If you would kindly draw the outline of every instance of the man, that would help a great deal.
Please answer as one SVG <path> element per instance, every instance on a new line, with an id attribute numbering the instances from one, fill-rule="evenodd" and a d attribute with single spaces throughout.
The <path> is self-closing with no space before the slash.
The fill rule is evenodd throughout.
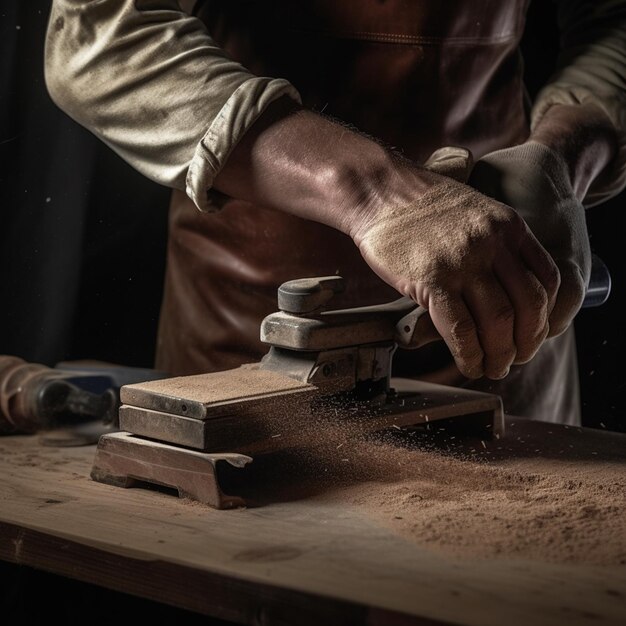
<path id="1" fill-rule="evenodd" d="M 351 286 L 340 305 L 355 305 L 392 298 L 395 289 L 427 307 L 455 362 L 444 363 L 434 354 L 411 355 L 415 372 L 441 366 L 433 377 L 442 382 L 487 388 L 503 395 L 508 412 L 574 423 L 579 419 L 573 335 L 567 329 L 582 300 L 590 265 L 583 206 L 600 202 L 622 190 L 626 180 L 626 3 L 614 0 L 558 2 L 564 45 L 557 72 L 527 113 L 518 48 L 528 2 L 488 0 L 477 2 L 322 0 L 262 2 L 214 0 L 181 6 L 173 0 L 55 0 L 50 20 L 46 58 L 47 81 L 53 100 L 146 175 L 173 188 L 168 265 L 159 336 L 157 366 L 181 374 L 227 368 L 259 359 L 258 322 L 275 307 L 276 286 L 295 277 L 341 273 Z M 427 169 L 419 166 L 435 149 L 448 145 L 467 146 L 478 160 L 470 182 L 487 195 L 436 172 L 450 152 L 437 153 Z M 327 112 L 402 150 L 405 160 L 375 141 L 313 111 Z"/>

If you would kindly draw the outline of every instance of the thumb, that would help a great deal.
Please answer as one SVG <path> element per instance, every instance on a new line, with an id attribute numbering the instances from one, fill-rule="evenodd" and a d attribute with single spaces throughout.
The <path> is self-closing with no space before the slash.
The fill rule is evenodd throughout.
<path id="1" fill-rule="evenodd" d="M 424 164 L 424 168 L 433 172 L 450 177 L 461 183 L 466 183 L 468 179 L 473 166 L 473 158 L 472 154 L 468 149 L 454 146 L 447 146 L 435 150 Z"/>

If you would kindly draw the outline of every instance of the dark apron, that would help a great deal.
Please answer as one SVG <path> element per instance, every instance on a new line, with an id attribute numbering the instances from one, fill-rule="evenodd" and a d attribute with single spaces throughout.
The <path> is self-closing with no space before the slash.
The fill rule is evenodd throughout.
<path id="1" fill-rule="evenodd" d="M 421 161 L 439 146 L 450 145 L 469 147 L 477 158 L 492 150 L 522 142 L 529 134 L 526 96 L 522 80 L 522 64 L 518 46 L 524 27 L 528 0 L 304 0 L 209 0 L 197 11 L 217 43 L 255 74 L 289 79 L 300 92 L 305 106 L 342 120 L 402 151 L 407 157 Z M 374 275 L 348 237 L 326 226 L 231 199 L 217 214 L 201 214 L 182 192 L 174 192 L 171 206 L 168 263 L 158 343 L 157 367 L 180 375 L 224 369 L 260 359 L 267 349 L 259 342 L 259 325 L 263 317 L 276 309 L 276 289 L 283 282 L 294 278 L 338 273 L 348 280 L 348 289 L 336 305 L 354 306 L 394 299 L 398 294 Z M 428 350 L 402 355 L 397 359 L 403 374 L 422 374 L 449 365 L 450 359 L 442 344 Z M 464 384 L 455 367 L 445 367 L 434 378 L 453 384 Z"/>

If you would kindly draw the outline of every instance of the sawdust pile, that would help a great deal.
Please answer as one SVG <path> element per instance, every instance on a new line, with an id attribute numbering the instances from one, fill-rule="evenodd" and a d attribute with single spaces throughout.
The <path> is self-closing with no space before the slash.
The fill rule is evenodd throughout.
<path id="1" fill-rule="evenodd" d="M 512 557 L 559 562 L 599 564 L 626 564 L 626 476 L 609 471 L 604 479 L 587 479 L 584 468 L 569 464 L 556 471 L 536 460 L 526 460 L 524 470 L 504 467 L 493 467 L 484 462 L 457 459 L 434 452 L 406 449 L 386 443 L 370 443 L 362 441 L 341 462 L 344 482 L 350 475 L 356 482 L 326 491 L 320 498 L 351 503 L 378 522 L 387 525 L 406 538 L 429 547 L 477 558 Z"/>
<path id="2" fill-rule="evenodd" d="M 532 450 L 508 459 L 490 460 L 490 454 L 477 441 L 479 450 L 473 459 L 465 453 L 426 449 L 400 433 L 384 435 L 365 435 L 358 421 L 334 421 L 327 418 L 312 422 L 302 432 L 310 437 L 315 430 L 317 445 L 304 451 L 292 468 L 299 477 L 298 489 L 306 489 L 304 472 L 318 487 L 307 494 L 321 501 L 348 503 L 376 522 L 389 527 L 405 538 L 426 547 L 470 558 L 519 558 L 543 561 L 605 565 L 626 565 L 626 465 L 593 457 L 594 462 L 546 458 Z"/>

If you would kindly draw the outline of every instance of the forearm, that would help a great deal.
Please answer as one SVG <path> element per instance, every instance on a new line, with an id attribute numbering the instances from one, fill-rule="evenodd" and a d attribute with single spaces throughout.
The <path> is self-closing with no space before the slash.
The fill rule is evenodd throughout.
<path id="1" fill-rule="evenodd" d="M 591 185 L 605 170 L 614 157 L 618 148 L 618 138 L 614 126 L 603 110 L 591 104 L 584 105 L 553 105 L 546 113 L 531 133 L 530 140 L 536 141 L 549 147 L 561 157 L 566 165 L 572 188 L 577 198 L 582 201 Z"/>
<path id="2" fill-rule="evenodd" d="M 271 105 L 236 146 L 215 181 L 214 187 L 225 194 L 329 225 L 352 236 L 363 221 L 384 206 L 406 205 L 428 187 L 429 173 L 420 168 L 404 164 L 388 150 L 373 140 L 315 113 L 296 106 L 286 97 Z"/>
<path id="3" fill-rule="evenodd" d="M 582 172 L 576 175 L 583 182 L 578 185 L 587 188 L 583 204 L 590 206 L 601 203 L 620 192 L 626 185 L 626 0 L 558 0 L 558 20 L 561 33 L 561 49 L 556 69 L 552 77 L 538 95 L 533 107 L 531 123 L 533 130 L 537 129 L 547 115 L 557 119 L 549 125 L 563 126 L 566 130 L 573 127 L 577 136 L 581 136 L 580 125 L 593 130 L 595 114 L 583 113 L 585 106 L 595 107 L 604 113 L 612 127 L 615 139 L 614 155 L 604 171 L 588 184 L 584 180 L 589 176 L 583 171 L 594 167 L 581 164 Z M 557 105 L 582 106 L 580 113 L 581 120 L 577 121 L 553 110 Z M 596 141 L 582 140 L 585 147 Z M 559 117 L 567 117 L 564 122 L 558 121 Z M 588 154 L 593 161 L 593 148 Z"/>

